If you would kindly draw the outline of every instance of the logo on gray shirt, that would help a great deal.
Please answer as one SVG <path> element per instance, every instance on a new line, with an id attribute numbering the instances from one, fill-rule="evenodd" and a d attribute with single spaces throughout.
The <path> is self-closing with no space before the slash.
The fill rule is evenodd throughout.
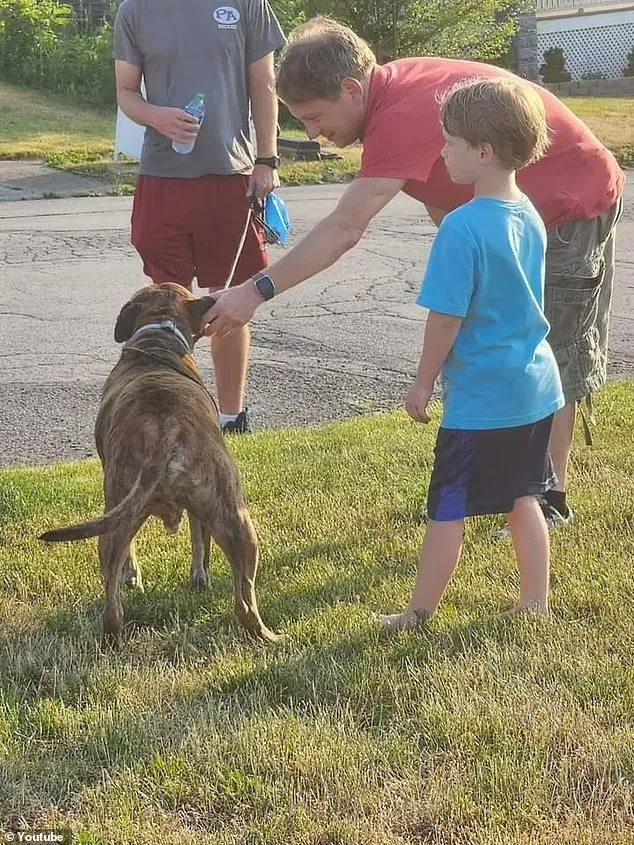
<path id="1" fill-rule="evenodd" d="M 213 16 L 220 29 L 236 29 L 241 16 L 239 12 L 235 7 L 229 6 L 222 6 L 215 9 Z"/>

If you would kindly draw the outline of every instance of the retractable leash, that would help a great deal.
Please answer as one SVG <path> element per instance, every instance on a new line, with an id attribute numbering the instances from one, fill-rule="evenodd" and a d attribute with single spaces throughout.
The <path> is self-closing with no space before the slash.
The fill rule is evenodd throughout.
<path id="1" fill-rule="evenodd" d="M 223 289 L 226 290 L 230 287 L 235 271 L 243 250 L 252 215 L 251 205 L 247 212 L 246 220 L 232 265 Z"/>

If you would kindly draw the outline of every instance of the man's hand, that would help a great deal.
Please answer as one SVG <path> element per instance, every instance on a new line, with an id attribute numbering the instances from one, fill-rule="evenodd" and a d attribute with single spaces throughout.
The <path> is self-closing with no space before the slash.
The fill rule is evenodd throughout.
<path id="1" fill-rule="evenodd" d="M 152 122 L 153 127 L 161 134 L 165 136 L 169 139 L 178 143 L 187 144 L 191 143 L 197 135 L 199 130 L 199 123 L 197 118 L 189 114 L 180 108 L 168 107 L 155 107 L 155 112 Z"/>
<path id="2" fill-rule="evenodd" d="M 280 185 L 279 175 L 277 169 L 272 168 L 265 164 L 256 164 L 251 175 L 247 192 L 248 197 L 255 195 L 258 199 L 262 200 Z"/>
<path id="3" fill-rule="evenodd" d="M 416 381 L 409 390 L 406 397 L 405 404 L 406 411 L 413 420 L 424 423 L 428 423 L 430 419 L 427 409 L 429 403 L 433 392 L 433 385 L 430 387 L 422 384 Z"/>
<path id="4" fill-rule="evenodd" d="M 250 322 L 258 306 L 264 301 L 250 279 L 242 284 L 228 290 L 220 292 L 213 292 L 217 300 L 214 306 L 202 316 L 202 324 L 205 328 L 204 334 L 208 336 L 214 335 L 225 336 L 235 329 L 245 325 Z"/>

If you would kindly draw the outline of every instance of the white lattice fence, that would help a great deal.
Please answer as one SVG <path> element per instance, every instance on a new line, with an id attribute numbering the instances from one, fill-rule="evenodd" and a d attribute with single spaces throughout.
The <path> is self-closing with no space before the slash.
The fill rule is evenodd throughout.
<path id="1" fill-rule="evenodd" d="M 627 55 L 634 47 L 634 20 L 617 24 L 544 32 L 538 32 L 538 60 L 542 64 L 544 51 L 552 47 L 558 47 L 563 50 L 566 60 L 567 68 L 573 79 L 579 79 L 586 74 L 601 73 L 610 78 L 621 76 L 627 63 Z"/>

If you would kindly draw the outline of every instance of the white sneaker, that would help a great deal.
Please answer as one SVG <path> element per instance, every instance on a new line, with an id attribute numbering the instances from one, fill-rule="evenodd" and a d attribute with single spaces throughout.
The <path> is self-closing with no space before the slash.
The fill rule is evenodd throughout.
<path id="1" fill-rule="evenodd" d="M 568 505 L 568 513 L 565 517 L 560 514 L 560 512 L 543 497 L 538 497 L 539 503 L 547 523 L 548 530 L 551 531 L 557 528 L 573 524 L 574 520 L 574 513 Z M 498 541 L 508 539 L 511 537 L 510 527 L 507 523 L 503 528 L 492 531 L 489 538 L 493 541 Z"/>

